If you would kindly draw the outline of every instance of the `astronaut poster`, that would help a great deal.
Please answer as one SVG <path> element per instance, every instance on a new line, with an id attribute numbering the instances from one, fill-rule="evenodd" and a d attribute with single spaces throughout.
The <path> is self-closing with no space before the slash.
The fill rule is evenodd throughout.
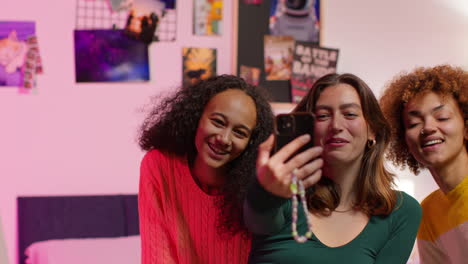
<path id="1" fill-rule="evenodd" d="M 298 41 L 305 41 L 319 44 L 320 29 L 319 25 L 320 17 L 320 0 L 271 0 L 270 18 L 270 22 L 269 26 L 271 35 L 286 35 L 291 36 Z"/>
<path id="2" fill-rule="evenodd" d="M 339 50 L 330 48 L 321 47 L 309 42 L 296 41 L 293 56 L 291 82 L 291 89 L 292 101 L 297 104 L 306 94 L 316 80 L 325 75 L 331 73 L 335 73 L 336 71 Z"/>

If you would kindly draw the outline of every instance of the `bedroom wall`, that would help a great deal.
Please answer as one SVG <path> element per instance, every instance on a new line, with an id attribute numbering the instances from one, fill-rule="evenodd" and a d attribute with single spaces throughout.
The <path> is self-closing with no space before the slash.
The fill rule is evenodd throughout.
<path id="1" fill-rule="evenodd" d="M 192 35 L 192 0 L 178 0 L 177 42 L 151 44 L 150 51 L 151 82 L 145 83 L 107 83 L 75 84 L 73 30 L 75 26 L 75 1 L 46 0 L 42 1 L 22 0 L 1 0 L 0 5 L 0 20 L 35 21 L 45 73 L 39 76 L 37 94 L 18 94 L 17 89 L 0 87 L 0 213 L 2 217 L 4 234 L 0 238 L 7 246 L 10 263 L 16 263 L 16 197 L 27 195 L 112 194 L 120 193 L 133 194 L 138 192 L 139 163 L 143 155 L 136 143 L 137 128 L 143 117 L 142 108 L 150 102 L 149 98 L 161 92 L 169 91 L 181 84 L 182 66 L 182 47 L 204 47 L 217 48 L 218 56 L 217 67 L 219 73 L 231 73 L 232 27 L 232 1 L 226 1 L 224 12 L 223 35 L 219 37 L 197 37 Z"/>
<path id="2" fill-rule="evenodd" d="M 223 29 L 225 33 L 222 37 L 195 37 L 191 35 L 192 0 L 179 0 L 177 41 L 173 43 L 152 44 L 150 51 L 151 65 L 151 82 L 136 84 L 125 83 L 109 84 L 75 84 L 74 79 L 73 30 L 75 23 L 75 1 L 46 0 L 42 1 L 22 0 L 3 0 L 0 5 L 0 20 L 35 21 L 45 72 L 38 80 L 37 94 L 19 95 L 17 89 L 0 87 L 0 217 L 0 257 L 3 256 L 2 244 L 6 245 L 10 264 L 16 263 L 16 197 L 24 195 L 56 195 L 136 193 L 138 188 L 138 173 L 140 160 L 143 155 L 135 143 L 137 125 L 142 121 L 142 107 L 148 103 L 151 95 L 171 90 L 181 82 L 181 48 L 185 46 L 218 47 L 218 73 L 231 73 L 233 69 L 230 55 L 233 47 L 231 6 L 235 1 L 225 0 Z M 428 66 L 444 63 L 456 64 L 468 69 L 468 5 L 465 0 L 406 0 L 385 1 L 359 0 L 353 1 L 324 0 L 322 12 L 322 45 L 340 49 L 338 68 L 340 72 L 352 72 L 365 79 L 378 95 L 384 84 L 398 72 L 411 69 L 415 66 Z M 413 195 L 419 200 L 436 187 L 426 172 L 416 178 L 406 171 L 399 172 L 401 188 L 411 191 L 414 185 Z"/>

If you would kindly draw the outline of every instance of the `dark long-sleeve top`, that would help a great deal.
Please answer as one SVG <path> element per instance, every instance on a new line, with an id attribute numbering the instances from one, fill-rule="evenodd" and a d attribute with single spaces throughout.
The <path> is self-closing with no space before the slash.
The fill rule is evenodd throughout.
<path id="1" fill-rule="evenodd" d="M 266 191 L 256 182 L 250 187 L 244 206 L 244 219 L 250 231 L 254 233 L 249 259 L 249 263 L 309 263 L 332 264 L 344 263 L 353 264 L 380 264 L 384 263 L 395 264 L 406 263 L 412 250 L 422 215 L 421 207 L 415 199 L 404 192 L 397 191 L 397 204 L 390 215 L 382 216 L 372 215 L 368 223 L 358 236 L 348 243 L 338 247 L 329 247 L 323 243 L 314 235 L 304 243 L 297 243 L 292 236 L 291 223 L 291 200 L 275 196 Z M 304 234 L 307 230 L 307 222 L 302 208 L 299 202 L 297 226 L 298 234 Z"/>

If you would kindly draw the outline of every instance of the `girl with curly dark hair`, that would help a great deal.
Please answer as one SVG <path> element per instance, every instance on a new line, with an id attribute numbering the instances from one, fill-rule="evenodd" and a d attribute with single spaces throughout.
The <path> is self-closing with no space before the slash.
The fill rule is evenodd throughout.
<path id="1" fill-rule="evenodd" d="M 243 79 L 230 75 L 221 75 L 181 88 L 172 96 L 163 100 L 148 116 L 141 128 L 140 147 L 148 151 L 143 160 L 141 166 L 139 205 L 143 263 L 246 263 L 250 247 L 250 237 L 244 227 L 241 207 L 249 181 L 255 177 L 255 163 L 258 145 L 271 134 L 273 127 L 273 115 L 267 98 L 259 87 L 248 85 Z"/>
<path id="2" fill-rule="evenodd" d="M 447 65 L 442 65 L 434 67 L 417 68 L 413 72 L 397 76 L 387 87 L 380 101 L 384 113 L 392 126 L 392 137 L 388 156 L 395 164 L 403 167 L 407 166 L 416 174 L 423 168 L 428 168 L 434 179 L 440 188 L 425 198 L 422 203 L 423 217 L 418 236 L 418 245 L 421 263 L 465 263 L 468 258 L 468 111 L 468 73 L 462 69 Z"/>
<path id="3" fill-rule="evenodd" d="M 254 234 L 249 263 L 348 263 L 355 264 L 394 263 L 405 264 L 412 251 L 421 217 L 421 209 L 419 203 L 408 194 L 392 189 L 394 177 L 384 166 L 384 151 L 389 141 L 390 131 L 389 126 L 381 111 L 377 100 L 366 83 L 353 74 L 328 74 L 316 81 L 311 89 L 294 110 L 294 112 L 309 112 L 315 115 L 313 143 L 317 145 L 290 158 L 308 139 L 300 138 L 290 143 L 273 155 L 269 154 L 273 142 L 270 140 L 260 145 L 257 179 L 249 190 L 244 207 L 246 224 Z"/>

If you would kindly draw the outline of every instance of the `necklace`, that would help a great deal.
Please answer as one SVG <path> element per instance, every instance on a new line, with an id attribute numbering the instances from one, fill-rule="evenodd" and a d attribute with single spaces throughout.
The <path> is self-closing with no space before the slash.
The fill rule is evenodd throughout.
<path id="1" fill-rule="evenodd" d="M 350 208 L 345 210 L 336 210 L 336 209 L 332 211 L 339 213 L 345 213 L 350 211 L 353 210 L 353 207 Z"/>
<path id="2" fill-rule="evenodd" d="M 293 194 L 292 199 L 292 221 L 291 225 L 292 231 L 292 236 L 294 237 L 295 241 L 299 243 L 303 243 L 307 241 L 312 235 L 312 225 L 310 219 L 308 215 L 308 209 L 305 196 L 305 190 L 302 181 L 297 179 L 297 178 L 293 170 L 292 175 L 292 181 L 290 186 L 290 190 L 291 190 Z M 297 196 L 300 197 L 304 212 L 304 214 L 306 217 L 308 227 L 308 231 L 303 235 L 299 235 L 297 230 L 298 208 L 298 201 Z"/>

